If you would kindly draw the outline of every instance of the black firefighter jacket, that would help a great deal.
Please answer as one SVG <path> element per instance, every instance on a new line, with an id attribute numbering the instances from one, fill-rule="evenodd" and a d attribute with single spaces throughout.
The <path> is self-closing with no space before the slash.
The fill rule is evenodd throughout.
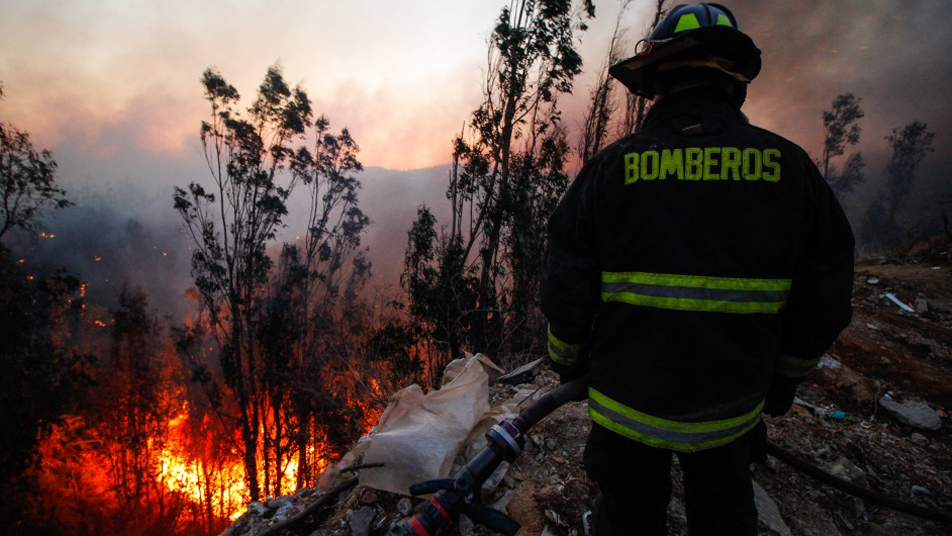
<path id="1" fill-rule="evenodd" d="M 854 239 L 844 213 L 808 155 L 794 143 L 748 123 L 737 107 L 720 98 L 693 96 L 661 100 L 650 111 L 643 131 L 612 144 L 587 163 L 561 200 L 548 225 L 548 248 L 543 268 L 542 309 L 549 322 L 549 354 L 557 368 L 589 371 L 589 410 L 595 423 L 647 445 L 689 452 L 727 444 L 758 423 L 771 380 L 799 381 L 814 367 L 822 354 L 850 321 Z"/>

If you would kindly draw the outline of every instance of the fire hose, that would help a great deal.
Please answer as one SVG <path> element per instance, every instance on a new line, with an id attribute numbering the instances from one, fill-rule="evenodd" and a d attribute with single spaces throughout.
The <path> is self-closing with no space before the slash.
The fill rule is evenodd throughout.
<path id="1" fill-rule="evenodd" d="M 444 526 L 455 521 L 459 514 L 466 514 L 475 522 L 508 536 L 514 536 L 521 526 L 508 515 L 483 505 L 480 495 L 481 486 L 503 461 L 513 462 L 525 447 L 525 436 L 530 428 L 568 401 L 583 400 L 587 394 L 588 377 L 584 376 L 567 383 L 547 393 L 524 409 L 513 419 L 503 421 L 491 428 L 486 434 L 487 446 L 452 478 L 429 480 L 412 485 L 409 492 L 413 495 L 433 494 L 423 505 L 422 511 L 392 527 L 387 536 L 431 536 Z"/>
<path id="2" fill-rule="evenodd" d="M 503 461 L 513 462 L 523 450 L 527 433 L 530 428 L 567 402 L 583 400 L 587 393 L 588 376 L 583 376 L 549 392 L 523 410 L 513 420 L 506 420 L 492 427 L 486 435 L 487 446 L 452 478 L 429 480 L 412 485 L 409 492 L 413 495 L 435 494 L 423 503 L 422 511 L 396 524 L 388 531 L 388 536 L 433 536 L 443 527 L 455 522 L 460 514 L 466 514 L 475 522 L 507 536 L 514 536 L 521 526 L 508 515 L 483 505 L 480 495 L 481 486 Z M 847 493 L 899 511 L 942 522 L 952 522 L 952 515 L 946 512 L 922 507 L 871 491 L 831 475 L 769 441 L 767 448 L 770 455 L 823 483 Z"/>

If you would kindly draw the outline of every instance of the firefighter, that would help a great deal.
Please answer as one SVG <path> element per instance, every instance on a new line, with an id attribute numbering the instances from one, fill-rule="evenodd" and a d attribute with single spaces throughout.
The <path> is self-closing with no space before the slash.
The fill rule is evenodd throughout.
<path id="1" fill-rule="evenodd" d="M 612 67 L 610 73 L 634 93 L 654 101 L 641 130 L 610 145 L 585 164 L 548 221 L 548 246 L 543 268 L 542 307 L 548 321 L 548 349 L 552 364 L 564 380 L 589 373 L 589 410 L 593 423 L 584 458 L 587 470 L 601 491 L 592 521 L 597 535 L 665 534 L 672 454 L 677 456 L 683 475 L 688 526 L 690 535 L 755 535 L 758 529 L 749 464 L 761 454 L 767 431 L 761 415 L 781 416 L 791 408 L 796 387 L 850 320 L 854 240 L 844 213 L 808 155 L 793 142 L 750 124 L 741 110 L 749 84 L 761 69 L 760 51 L 726 6 L 709 3 L 675 6 L 654 29 L 637 55 Z"/>

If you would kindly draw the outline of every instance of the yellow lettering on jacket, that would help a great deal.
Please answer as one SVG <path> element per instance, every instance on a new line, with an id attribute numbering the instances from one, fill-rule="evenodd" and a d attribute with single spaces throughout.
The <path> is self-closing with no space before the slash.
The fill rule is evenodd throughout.
<path id="1" fill-rule="evenodd" d="M 679 148 L 675 149 L 664 149 L 661 154 L 660 174 L 658 178 L 662 180 L 670 176 L 676 176 L 678 180 L 684 180 L 684 165 L 682 149 Z"/>
<path id="2" fill-rule="evenodd" d="M 742 178 L 739 170 L 741 163 L 741 153 L 740 149 L 733 147 L 724 147 L 722 150 L 721 177 L 725 180 L 730 179 L 738 181 Z"/>
<path id="3" fill-rule="evenodd" d="M 764 166 L 767 171 L 763 175 L 763 179 L 768 182 L 778 182 L 780 179 L 780 167 L 779 162 L 774 161 L 774 158 L 779 159 L 781 155 L 779 149 L 772 148 L 763 150 L 763 158 Z"/>
<path id="4" fill-rule="evenodd" d="M 703 158 L 703 150 L 700 148 L 685 148 L 685 169 L 685 179 L 690 180 L 698 180 L 701 178 Z"/>
<path id="5" fill-rule="evenodd" d="M 741 178 L 749 182 L 763 181 L 769 183 L 775 183 L 781 180 L 782 167 L 780 162 L 782 154 L 779 148 L 757 148 L 714 147 L 695 147 L 655 150 L 628 153 L 624 155 L 624 172 L 626 185 L 642 181 L 664 180 L 675 177 L 678 181 L 741 181 Z"/>
<path id="6" fill-rule="evenodd" d="M 639 177 L 639 153 L 629 153 L 624 156 L 625 164 L 625 184 L 627 185 L 636 182 Z"/>
<path id="7" fill-rule="evenodd" d="M 659 170 L 659 153 L 656 151 L 646 151 L 641 154 L 641 172 L 640 176 L 641 180 L 653 180 L 658 178 Z"/>

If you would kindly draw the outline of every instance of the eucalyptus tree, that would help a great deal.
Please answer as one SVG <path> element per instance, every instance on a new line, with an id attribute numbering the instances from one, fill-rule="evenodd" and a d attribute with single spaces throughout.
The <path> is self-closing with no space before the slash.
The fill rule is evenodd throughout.
<path id="1" fill-rule="evenodd" d="M 340 293 L 340 286 L 354 264 L 363 275 L 370 267 L 355 251 L 361 233 L 370 222 L 357 206 L 358 181 L 351 173 L 362 169 L 355 156 L 359 148 L 345 128 L 339 135 L 331 135 L 326 117 L 314 119 L 310 101 L 304 89 L 289 86 L 277 66 L 269 68 L 252 104 L 243 112 L 239 109 L 240 93 L 214 69 L 207 69 L 201 79 L 212 114 L 199 130 L 211 184 L 191 182 L 186 189 L 175 188 L 174 205 L 194 243 L 192 272 L 204 314 L 218 348 L 221 372 L 232 396 L 235 415 L 223 422 L 234 422 L 240 434 L 245 471 L 252 500 L 260 498 L 259 451 L 263 456 L 265 490 L 281 490 L 281 462 L 288 454 L 290 425 L 303 426 L 290 416 L 287 380 L 307 365 L 307 360 L 317 360 L 315 339 L 324 335 L 317 330 L 332 328 L 326 323 L 312 321 L 326 319 Z M 309 190 L 308 222 L 303 247 L 285 244 L 280 255 L 282 270 L 275 274 L 273 260 L 268 250 L 285 224 L 291 192 L 301 183 Z M 207 373 L 198 375 L 206 381 L 214 381 Z"/>

